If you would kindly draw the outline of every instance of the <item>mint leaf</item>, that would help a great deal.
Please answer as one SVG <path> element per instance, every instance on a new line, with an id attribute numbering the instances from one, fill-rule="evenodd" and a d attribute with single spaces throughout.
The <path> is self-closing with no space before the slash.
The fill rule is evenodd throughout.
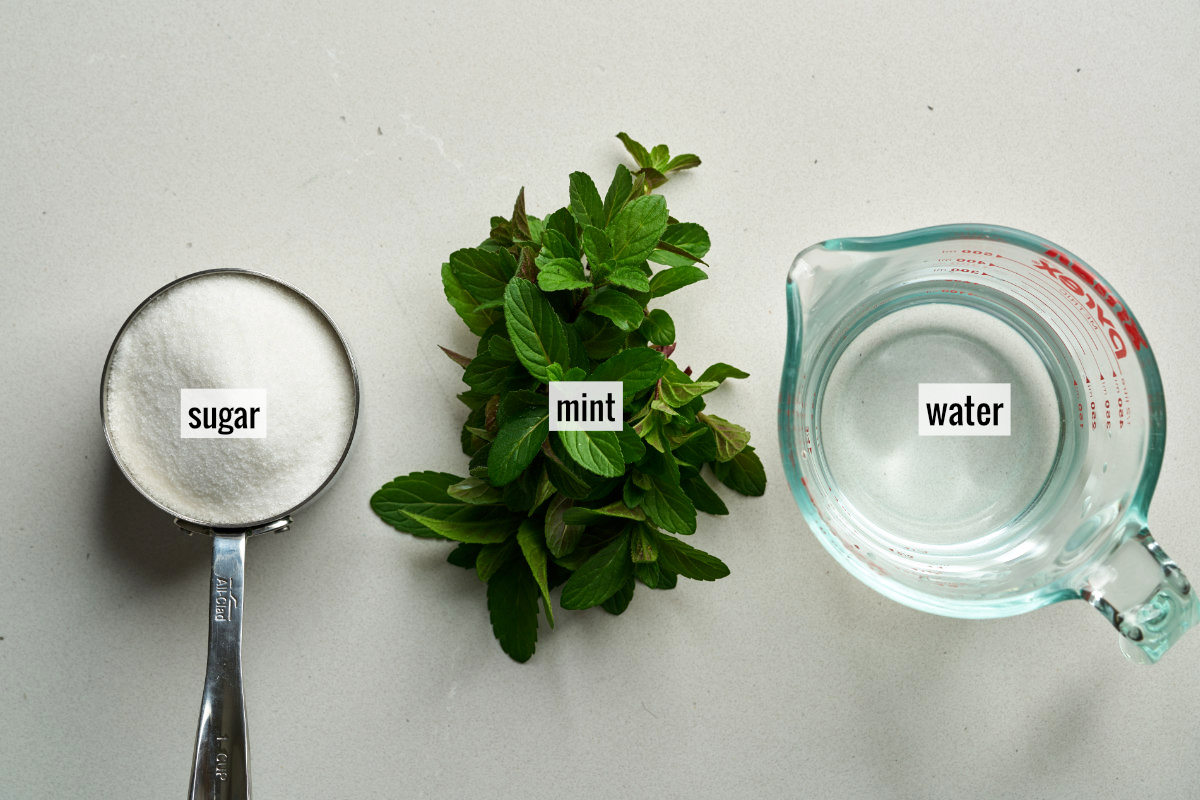
<path id="1" fill-rule="evenodd" d="M 585 353 L 592 359 L 600 361 L 611 357 L 623 349 L 626 341 L 626 333 L 618 328 L 605 318 L 585 314 L 580 316 L 570 327 L 578 338 Z"/>
<path id="2" fill-rule="evenodd" d="M 513 481 L 533 461 L 549 433 L 549 417 L 548 406 L 529 409 L 510 419 L 501 426 L 492 445 L 488 458 L 488 480 L 495 486 L 503 486 Z"/>
<path id="3" fill-rule="evenodd" d="M 646 516 L 660 528 L 672 532 L 689 535 L 695 533 L 697 521 L 696 510 L 692 502 L 679 486 L 672 484 L 656 477 L 643 497 L 640 508 L 645 512 Z"/>
<path id="4" fill-rule="evenodd" d="M 470 365 L 472 359 L 466 356 L 440 345 L 438 347 L 442 350 L 445 355 L 457 364 L 464 369 Z"/>
<path id="5" fill-rule="evenodd" d="M 640 437 L 628 424 L 624 424 L 621 430 L 615 432 L 622 452 L 622 458 L 626 464 L 632 464 L 641 460 L 646 452 L 646 448 Z"/>
<path id="6" fill-rule="evenodd" d="M 442 538 L 441 534 L 422 525 L 406 515 L 404 511 L 409 508 L 426 513 L 434 513 L 437 508 L 452 510 L 462 507 L 463 503 L 449 496 L 446 490 L 463 479 L 451 474 L 424 470 L 397 477 L 376 491 L 370 499 L 371 508 L 385 521 L 402 531 L 422 538 Z"/>
<path id="7" fill-rule="evenodd" d="M 642 292 L 649 292 L 649 282 L 646 273 L 639 267 L 626 266 L 618 269 L 609 274 L 607 279 L 614 284 Z"/>
<path id="8" fill-rule="evenodd" d="M 711 247 L 709 236 L 703 227 L 695 223 L 675 223 L 667 226 L 661 236 L 657 247 L 649 257 L 651 261 L 669 266 L 687 266 L 701 261 Z"/>
<path id="9" fill-rule="evenodd" d="M 669 173 L 697 167 L 701 165 L 701 160 L 695 154 L 680 154 L 670 159 L 666 164 L 662 171 L 669 174 Z"/>
<path id="10" fill-rule="evenodd" d="M 488 353 L 493 357 L 510 364 L 516 362 L 515 350 L 511 342 L 506 336 L 499 335 L 495 335 L 487 339 Z"/>
<path id="11" fill-rule="evenodd" d="M 720 384 L 715 381 L 684 383 L 686 382 L 676 382 L 664 377 L 660 384 L 660 394 L 663 401 L 672 408 L 678 408 L 685 405 L 700 396 L 716 389 Z"/>
<path id="12" fill-rule="evenodd" d="M 582 172 L 573 172 L 570 176 L 570 202 L 569 209 L 571 214 L 579 225 L 586 226 L 603 227 L 604 223 L 603 205 L 597 189 L 591 177 Z"/>
<path id="13" fill-rule="evenodd" d="M 516 531 L 516 518 L 504 511 L 501 507 L 462 504 L 457 508 L 450 510 L 438 509 L 436 515 L 431 515 L 428 511 L 421 513 L 411 508 L 406 509 L 401 513 L 427 529 L 445 538 L 461 542 L 486 544 L 502 542 Z"/>
<path id="14" fill-rule="evenodd" d="M 692 266 L 677 266 L 655 273 L 649 280 L 649 294 L 655 298 L 663 296 L 693 283 L 707 279 L 707 273 L 698 267 Z"/>
<path id="15" fill-rule="evenodd" d="M 516 661 L 523 663 L 533 655 L 536 647 L 538 623 L 538 588 L 528 570 L 510 562 L 489 580 L 487 590 L 487 602 L 492 629 L 504 652 Z"/>
<path id="16" fill-rule="evenodd" d="M 610 223 L 615 215 L 629 200 L 632 192 L 633 181 L 629 171 L 624 165 L 618 164 L 614 176 L 606 193 L 603 204 L 603 212 L 604 218 L 602 227 Z"/>
<path id="17" fill-rule="evenodd" d="M 665 201 L 659 194 L 636 198 L 615 214 L 613 220 L 605 229 L 613 246 L 613 263 L 615 267 L 639 265 L 649 257 L 668 226 L 668 213 Z"/>
<path id="18" fill-rule="evenodd" d="M 661 568 L 694 580 L 712 581 L 729 575 L 729 569 L 720 559 L 666 534 L 656 534 L 659 551 L 658 564 Z"/>
<path id="19" fill-rule="evenodd" d="M 661 309 L 652 309 L 643 321 L 638 330 L 654 344 L 662 346 L 670 345 L 675 342 L 675 327 L 673 321 L 668 313 Z"/>
<path id="20" fill-rule="evenodd" d="M 621 132 L 616 135 L 623 143 L 629 153 L 640 167 L 651 167 L 653 162 L 645 147 L 630 137 L 625 132 Z"/>
<path id="21" fill-rule="evenodd" d="M 710 381 L 722 382 L 728 378 L 744 379 L 749 377 L 750 374 L 728 364 L 718 362 L 709 367 L 697 378 L 697 382 Z"/>
<path id="22" fill-rule="evenodd" d="M 488 352 L 473 359 L 464 372 L 463 379 L 472 389 L 489 395 L 498 394 L 504 389 L 513 372 L 512 362 L 501 360 Z"/>
<path id="23" fill-rule="evenodd" d="M 484 505 L 497 504 L 501 502 L 501 493 L 487 481 L 477 478 L 469 477 L 447 488 L 447 495 L 464 503 L 475 505 Z"/>
<path id="24" fill-rule="evenodd" d="M 715 460 L 717 452 L 715 437 L 711 428 L 704 425 L 700 425 L 688 433 L 688 437 L 675 447 L 674 454 L 678 462 L 690 465 L 698 469 L 705 463 Z"/>
<path id="25" fill-rule="evenodd" d="M 504 305 L 506 326 L 518 358 L 532 376 L 543 383 L 548 382 L 547 367 L 553 363 L 569 363 L 569 348 L 566 334 L 561 320 L 534 285 L 523 278 L 512 278 L 504 292 Z"/>
<path id="26" fill-rule="evenodd" d="M 517 540 L 518 544 L 541 593 L 545 610 L 550 626 L 554 627 L 553 607 L 550 599 L 547 572 L 547 554 L 541 531 L 536 523 L 530 520 L 523 521 L 518 529 Z"/>
<path id="27" fill-rule="evenodd" d="M 450 255 L 449 262 L 450 268 L 462 286 L 479 302 L 494 301 L 502 298 L 507 284 L 516 272 L 517 264 L 512 255 L 506 250 L 488 250 L 480 248 L 468 248 L 456 251 Z"/>
<path id="28" fill-rule="evenodd" d="M 638 525 L 633 528 L 631 536 L 631 559 L 634 564 L 654 562 L 658 559 L 658 546 L 653 532 L 644 525 Z"/>
<path id="29" fill-rule="evenodd" d="M 629 531 L 623 531 L 610 543 L 582 564 L 571 576 L 563 586 L 560 602 L 564 609 L 575 610 L 589 608 L 604 602 L 621 588 L 632 574 L 632 563 L 629 556 Z"/>
<path id="30" fill-rule="evenodd" d="M 669 161 L 669 148 L 664 144 L 658 144 L 653 147 L 650 152 L 650 165 L 656 170 L 660 172 L 664 172 Z"/>
<path id="31" fill-rule="evenodd" d="M 466 569 L 474 569 L 477 556 L 483 546 L 477 544 L 459 543 L 447 556 L 447 562 L 455 566 Z"/>
<path id="32" fill-rule="evenodd" d="M 575 548 L 585 526 L 565 524 L 565 515 L 573 506 L 573 500 L 563 495 L 558 495 L 552 499 L 547 508 L 544 524 L 544 534 L 547 547 L 552 555 L 559 558 L 569 555 Z"/>
<path id="33" fill-rule="evenodd" d="M 590 226 L 584 226 L 581 236 L 581 247 L 593 272 L 595 272 L 604 265 L 610 263 L 612 259 L 612 246 L 607 235 L 601 228 Z"/>
<path id="34" fill-rule="evenodd" d="M 592 372 L 589 379 L 593 381 L 623 381 L 626 398 L 631 396 L 653 385 L 661 377 L 667 366 L 666 359 L 657 351 L 647 348 L 630 348 L 620 352 L 598 365 Z"/>
<path id="35" fill-rule="evenodd" d="M 511 538 L 503 543 L 483 545 L 479 548 L 474 564 L 474 568 L 480 581 L 487 583 L 491 578 L 509 559 L 513 553 L 513 544 Z"/>
<path id="36" fill-rule="evenodd" d="M 556 258 L 544 262 L 540 265 L 537 280 L 538 287 L 545 291 L 553 291 L 588 288 L 592 285 L 585 275 L 582 264 L 577 260 L 569 258 Z"/>
<path id="37" fill-rule="evenodd" d="M 591 472 L 607 477 L 615 477 L 623 475 L 625 470 L 621 447 L 615 432 L 609 431 L 556 431 L 558 439 L 575 462 Z"/>
<path id="38" fill-rule="evenodd" d="M 753 447 L 748 445 L 727 462 L 716 461 L 712 463 L 713 472 L 720 481 L 735 491 L 748 496 L 760 496 L 764 494 L 766 483 L 765 470 Z"/>
<path id="39" fill-rule="evenodd" d="M 616 501 L 603 507 L 598 508 L 578 507 L 568 509 L 564 515 L 564 520 L 568 523 L 586 525 L 606 517 L 615 518 L 621 518 L 638 521 L 644 521 L 647 517 L 641 510 L 629 507 L 621 501 Z"/>
<path id="40" fill-rule="evenodd" d="M 632 574 L 621 587 L 610 597 L 600 605 L 604 610 L 613 615 L 619 615 L 627 609 L 632 599 L 636 585 L 635 581 Z"/>
<path id="41" fill-rule="evenodd" d="M 681 488 L 699 511 L 714 515 L 728 515 L 728 508 L 720 497 L 700 475 L 685 476 L 681 481 Z"/>
<path id="42" fill-rule="evenodd" d="M 637 329 L 644 318 L 644 309 L 642 305 L 625 293 L 614 289 L 605 289 L 590 295 L 585 305 L 586 309 L 592 313 L 606 318 L 613 322 L 621 331 L 630 332 Z"/>
<path id="43" fill-rule="evenodd" d="M 463 286 L 451 269 L 449 263 L 444 263 L 441 271 L 444 293 L 448 301 L 470 330 L 477 335 L 482 335 L 490 325 L 500 319 L 502 315 L 498 309 L 480 309 L 480 302 Z"/>
<path id="44" fill-rule="evenodd" d="M 712 430 L 716 438 L 717 456 L 717 462 L 726 462 L 731 460 L 747 446 L 750 439 L 750 433 L 742 427 L 714 415 L 707 415 L 702 413 L 697 415 L 697 419 L 709 426 Z"/>

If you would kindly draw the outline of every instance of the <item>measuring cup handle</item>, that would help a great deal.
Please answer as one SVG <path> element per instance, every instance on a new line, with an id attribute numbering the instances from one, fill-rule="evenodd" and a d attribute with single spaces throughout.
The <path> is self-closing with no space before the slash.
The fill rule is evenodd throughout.
<path id="1" fill-rule="evenodd" d="M 248 745 L 241 668 L 242 608 L 246 533 L 213 535 L 213 561 L 209 623 L 209 654 L 193 764 L 189 800 L 249 800 L 250 790 Z"/>
<path id="2" fill-rule="evenodd" d="M 1121 647 L 1126 657 L 1139 664 L 1155 663 L 1186 631 L 1200 620 L 1200 609 L 1194 589 L 1177 565 L 1161 548 L 1145 527 L 1118 546 L 1092 575 L 1081 591 L 1082 597 L 1103 614 L 1122 636 Z"/>

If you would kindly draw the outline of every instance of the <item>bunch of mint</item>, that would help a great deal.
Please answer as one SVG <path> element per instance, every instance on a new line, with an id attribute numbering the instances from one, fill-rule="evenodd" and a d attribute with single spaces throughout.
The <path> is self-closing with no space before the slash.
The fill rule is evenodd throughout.
<path id="1" fill-rule="evenodd" d="M 676 347 L 675 325 L 666 310 L 646 308 L 652 300 L 707 278 L 702 261 L 711 244 L 702 226 L 670 218 L 664 198 L 652 193 L 675 173 L 701 164 L 691 153 L 672 157 L 664 144 L 648 149 L 620 133 L 638 169 L 618 166 L 603 199 L 588 174 L 570 174 L 570 204 L 541 219 L 526 213 L 523 188 L 510 218 L 492 217 L 490 235 L 479 247 L 457 250 L 441 268 L 446 298 L 480 341 L 473 358 L 445 350 L 462 368 L 468 390 L 458 396 L 470 410 L 461 435 L 462 451 L 470 458 L 468 478 L 429 470 L 395 478 L 372 496 L 371 506 L 384 521 L 414 536 L 458 542 L 447 561 L 474 571 L 485 584 L 492 629 L 503 650 L 518 662 L 529 660 L 536 647 L 540 596 L 549 625 L 555 624 L 550 589 L 562 584 L 561 607 L 573 611 L 598 606 L 618 615 L 629 605 L 638 582 L 650 589 L 673 589 L 679 576 L 708 582 L 730 574 L 724 562 L 677 537 L 696 532 L 697 510 L 721 516 L 729 511 L 701 473 L 706 464 L 715 478 L 739 493 L 757 496 L 765 492 L 765 471 L 745 429 L 705 411 L 704 397 L 728 378 L 746 378 L 748 373 L 718 362 L 694 378 L 671 359 Z M 621 431 L 549 431 L 547 383 L 579 380 L 623 382 L 625 423 Z"/>

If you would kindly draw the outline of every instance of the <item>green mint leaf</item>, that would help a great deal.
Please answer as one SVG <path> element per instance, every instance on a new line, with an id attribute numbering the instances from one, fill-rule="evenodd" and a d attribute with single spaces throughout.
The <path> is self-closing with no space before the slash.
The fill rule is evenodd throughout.
<path id="1" fill-rule="evenodd" d="M 662 346 L 670 345 L 675 342 L 675 326 L 670 316 L 664 309 L 652 309 L 643 321 L 638 331 L 654 344 Z"/>
<path id="2" fill-rule="evenodd" d="M 588 225 L 583 228 L 581 236 L 581 247 L 594 273 L 612 261 L 613 256 L 611 243 L 607 235 L 602 229 Z"/>
<path id="3" fill-rule="evenodd" d="M 547 395 L 538 392 L 525 390 L 504 392 L 500 398 L 497 409 L 497 423 L 502 425 L 513 417 L 529 409 L 547 407 Z"/>
<path id="4" fill-rule="evenodd" d="M 478 301 L 482 303 L 501 299 L 510 280 L 516 272 L 517 266 L 515 259 L 507 250 L 487 250 L 479 248 L 468 248 L 456 251 L 450 255 L 449 262 L 450 268 L 462 286 Z"/>
<path id="5" fill-rule="evenodd" d="M 488 351 L 491 356 L 500 360 L 510 363 L 514 363 L 517 361 L 514 348 L 510 340 L 506 336 L 496 335 L 488 339 Z"/>
<path id="6" fill-rule="evenodd" d="M 577 224 L 569 209 L 565 207 L 557 210 L 545 219 L 542 243 L 544 247 L 550 247 L 549 235 L 555 232 L 567 246 L 571 248 L 571 252 L 554 251 L 555 255 L 562 257 L 579 257 L 577 231 Z"/>
<path id="7" fill-rule="evenodd" d="M 586 226 L 603 227 L 604 221 L 603 204 L 593 180 L 584 172 L 573 172 L 570 176 L 570 202 L 569 209 L 571 214 L 579 225 Z"/>
<path id="8" fill-rule="evenodd" d="M 633 529 L 630 542 L 631 546 L 631 561 L 636 564 L 655 562 L 658 557 L 658 548 L 656 539 L 652 531 L 646 525 L 636 525 Z"/>
<path id="9" fill-rule="evenodd" d="M 612 244 L 614 266 L 637 266 L 648 258 L 668 227 L 668 212 L 664 198 L 658 194 L 636 198 L 616 213 L 612 221 L 605 229 Z"/>
<path id="10" fill-rule="evenodd" d="M 533 237 L 530 228 L 525 205 L 524 187 L 522 187 L 515 202 L 514 206 L 513 215 L 510 224 L 515 239 L 518 236 L 526 241 L 536 241 Z"/>
<path id="11" fill-rule="evenodd" d="M 573 501 L 566 496 L 558 495 L 552 499 L 547 508 L 544 524 L 544 535 L 546 544 L 550 553 L 557 558 L 562 558 L 573 552 L 584 529 L 583 525 L 570 525 L 565 522 L 565 515 L 573 506 Z"/>
<path id="12" fill-rule="evenodd" d="M 670 173 L 697 167 L 701 165 L 701 160 L 695 155 L 690 153 L 677 155 L 668 161 L 663 169 L 663 173 Z"/>
<path id="13" fill-rule="evenodd" d="M 764 494 L 766 483 L 765 471 L 761 461 L 752 446 L 747 445 L 731 459 L 724 462 L 718 461 L 712 463 L 712 469 L 719 480 L 733 490 L 748 496 L 760 496 Z"/>
<path id="14" fill-rule="evenodd" d="M 554 623 L 553 610 L 549 592 L 547 572 L 547 553 L 542 532 L 537 524 L 531 520 L 526 520 L 520 524 L 517 536 L 517 542 L 533 577 L 541 593 L 545 610 L 549 624 L 553 629 Z"/>
<path id="15" fill-rule="evenodd" d="M 464 369 L 470 365 L 472 359 L 440 345 L 438 347 L 442 350 L 445 355 L 457 364 L 464 368 Z"/>
<path id="16" fill-rule="evenodd" d="M 606 318 L 613 322 L 621 331 L 630 332 L 637 329 L 644 318 L 644 307 L 627 294 L 615 289 L 605 289 L 591 294 L 584 305 L 589 312 Z"/>
<path id="17" fill-rule="evenodd" d="M 563 258 L 554 258 L 541 263 L 537 279 L 537 285 L 544 291 L 554 291 L 589 288 L 592 284 L 585 274 L 581 263 L 577 259 Z"/>
<path id="18" fill-rule="evenodd" d="M 693 475 L 684 477 L 681 482 L 681 487 L 698 510 L 713 515 L 725 515 L 729 513 L 728 508 L 720 497 L 700 475 Z"/>
<path id="19" fill-rule="evenodd" d="M 543 383 L 548 382 L 547 367 L 553 363 L 567 363 L 569 359 L 569 347 L 567 337 L 561 320 L 535 286 L 523 278 L 512 278 L 504 292 L 504 305 L 506 326 L 518 358 L 532 376 Z"/>
<path id="20" fill-rule="evenodd" d="M 539 508 L 548 500 L 555 495 L 556 489 L 551 481 L 544 467 L 539 478 L 532 505 L 530 509 L 531 516 L 533 511 Z"/>
<path id="21" fill-rule="evenodd" d="M 438 509 L 436 516 L 425 513 L 420 513 L 410 508 L 403 511 L 405 515 L 419 524 L 445 538 L 461 542 L 486 544 L 502 542 L 516 531 L 516 518 L 496 506 L 487 506 L 462 504 L 457 508 L 449 511 Z"/>
<path id="22" fill-rule="evenodd" d="M 639 267 L 626 266 L 618 269 L 610 273 L 607 278 L 611 283 L 641 292 L 649 292 L 649 281 L 645 272 Z"/>
<path id="23" fill-rule="evenodd" d="M 533 655 L 536 647 L 538 623 L 538 588 L 528 570 L 511 562 L 489 579 L 487 590 L 487 602 L 492 629 L 504 652 L 516 661 L 523 663 Z"/>
<path id="24" fill-rule="evenodd" d="M 708 233 L 703 227 L 695 223 L 674 223 L 667 226 L 661 235 L 658 248 L 649 256 L 650 260 L 669 266 L 685 266 L 700 262 L 708 252 L 711 245 Z"/>
<path id="25" fill-rule="evenodd" d="M 625 470 L 621 447 L 615 432 L 609 431 L 556 431 L 558 438 L 575 463 L 596 474 L 607 477 L 617 477 L 623 475 Z"/>
<path id="26" fill-rule="evenodd" d="M 565 371 L 561 364 L 553 363 L 548 366 L 547 371 L 547 377 L 549 381 L 554 382 L 562 381 L 565 376 Z"/>
<path id="27" fill-rule="evenodd" d="M 496 486 L 503 486 L 515 480 L 535 458 L 549 433 L 549 414 L 547 405 L 529 409 L 510 419 L 501 426 L 491 448 L 488 458 L 489 481 Z"/>
<path id="28" fill-rule="evenodd" d="M 674 448 L 674 454 L 678 462 L 693 466 L 698 469 L 705 463 L 715 460 L 717 456 L 716 440 L 711 428 L 702 424 L 688 432 L 687 437 Z"/>
<path id="29" fill-rule="evenodd" d="M 695 505 L 678 485 L 673 484 L 656 477 L 649 488 L 645 493 L 640 507 L 651 521 L 664 530 L 687 535 L 693 534 L 696 530 L 697 519 Z"/>
<path id="30" fill-rule="evenodd" d="M 526 215 L 529 231 L 529 241 L 534 244 L 540 244 L 545 230 L 545 223 L 540 219 L 532 215 Z"/>
<path id="31" fill-rule="evenodd" d="M 716 458 L 718 462 L 727 462 L 731 460 L 747 446 L 751 436 L 749 432 L 742 427 L 714 415 L 698 414 L 697 418 L 711 428 L 715 436 L 717 452 Z"/>
<path id="32" fill-rule="evenodd" d="M 656 188 L 667 182 L 667 177 L 662 173 L 652 167 L 646 167 L 639 171 L 639 177 L 652 189 Z"/>
<path id="33" fill-rule="evenodd" d="M 635 581 L 632 574 L 621 587 L 610 597 L 600 605 L 604 610 L 613 615 L 619 615 L 627 609 L 632 599 L 636 585 Z"/>
<path id="34" fill-rule="evenodd" d="M 670 159 L 668 146 L 664 144 L 658 144 L 653 147 L 650 152 L 650 166 L 660 172 L 664 172 Z"/>
<path id="35" fill-rule="evenodd" d="M 718 388 L 720 384 L 714 381 L 686 383 L 682 382 L 676 382 L 664 377 L 660 384 L 660 394 L 663 401 L 672 408 L 678 408 L 705 394 Z"/>
<path id="36" fill-rule="evenodd" d="M 466 569 L 475 569 L 476 559 L 483 546 L 477 544 L 459 543 L 448 555 L 446 561 L 455 566 Z"/>
<path id="37" fill-rule="evenodd" d="M 643 441 L 661 453 L 669 450 L 664 428 L 665 424 L 665 416 L 661 411 L 653 410 L 633 425 L 635 431 Z"/>
<path id="38" fill-rule="evenodd" d="M 643 521 L 647 518 L 641 510 L 629 507 L 621 501 L 615 501 L 605 506 L 598 508 L 590 508 L 577 506 L 566 511 L 564 515 L 565 522 L 569 524 L 587 525 L 607 517 L 614 518 L 621 518 L 638 521 Z"/>
<path id="39" fill-rule="evenodd" d="M 597 477 L 576 464 L 571 458 L 557 437 L 550 437 L 551 447 L 548 449 L 544 447 L 543 452 L 547 457 L 546 467 L 550 480 L 561 493 L 570 498 L 577 500 L 583 500 L 591 495 Z"/>
<path id="40" fill-rule="evenodd" d="M 374 493 L 370 500 L 371 509 L 386 522 L 404 532 L 423 538 L 442 538 L 441 534 L 420 524 L 404 513 L 408 508 L 427 513 L 436 513 L 432 510 L 439 507 L 449 511 L 462 507 L 463 503 L 446 494 L 449 487 L 461 481 L 460 477 L 443 472 L 423 471 L 396 477 Z"/>
<path id="41" fill-rule="evenodd" d="M 502 392 L 513 373 L 513 366 L 511 362 L 499 359 L 488 352 L 473 359 L 464 372 L 463 379 L 473 390 L 491 395 Z"/>
<path id="42" fill-rule="evenodd" d="M 728 378 L 741 379 L 749 378 L 749 373 L 743 371 L 726 363 L 718 362 L 709 367 L 697 378 L 697 382 L 712 381 L 722 382 Z"/>
<path id="43" fill-rule="evenodd" d="M 634 570 L 635 578 L 651 589 L 666 588 L 671 587 L 661 587 L 660 584 L 662 577 L 660 568 L 657 562 L 648 562 L 644 563 L 634 563 Z"/>
<path id="44" fill-rule="evenodd" d="M 626 334 L 605 318 L 588 315 L 580 315 L 578 319 L 570 326 L 580 342 L 587 356 L 599 362 L 616 354 L 625 346 Z"/>
<path id="45" fill-rule="evenodd" d="M 623 143 L 629 153 L 640 167 L 645 167 L 652 166 L 652 161 L 645 147 L 630 137 L 625 132 L 621 132 L 616 135 Z"/>
<path id="46" fill-rule="evenodd" d="M 484 505 L 497 504 L 501 502 L 501 494 L 498 490 L 485 480 L 469 477 L 447 488 L 446 492 L 451 497 L 464 503 L 475 505 Z"/>
<path id="47" fill-rule="evenodd" d="M 549 229 L 543 232 L 543 246 L 541 251 L 535 259 L 535 263 L 539 266 L 545 261 L 555 258 L 567 258 L 575 260 L 579 260 L 581 253 L 579 247 L 557 230 Z M 567 214 L 570 224 L 574 227 L 574 220 Z"/>
<path id="48" fill-rule="evenodd" d="M 633 179 L 628 169 L 623 165 L 618 164 L 613 179 L 606 193 L 603 204 L 603 210 L 604 218 L 602 227 L 609 224 L 617 212 L 621 210 L 630 199 L 633 186 Z"/>
<path id="49" fill-rule="evenodd" d="M 654 385 L 666 370 L 667 362 L 661 353 L 652 349 L 638 347 L 621 351 L 597 366 L 592 372 L 589 379 L 595 381 L 623 381 L 625 396 L 631 398 L 635 394 Z"/>
<path id="50" fill-rule="evenodd" d="M 658 564 L 661 568 L 694 580 L 710 581 L 729 576 L 729 569 L 720 559 L 666 534 L 656 534 L 659 550 Z"/>
<path id="51" fill-rule="evenodd" d="M 660 297 L 696 282 L 707 279 L 707 274 L 700 268 L 693 266 L 676 266 L 656 273 L 649 279 L 649 294 L 655 298 Z"/>
<path id="52" fill-rule="evenodd" d="M 474 565 L 475 570 L 480 581 L 487 583 L 491 578 L 510 558 L 513 554 L 513 544 L 511 538 L 502 544 L 491 544 L 482 546 L 478 552 Z"/>
<path id="53" fill-rule="evenodd" d="M 632 464 L 641 460 L 646 452 L 646 448 L 640 437 L 628 424 L 624 424 L 621 430 L 615 432 L 622 452 L 623 461 L 627 464 Z"/>
<path id="54" fill-rule="evenodd" d="M 624 531 L 611 542 L 584 562 L 571 576 L 563 586 L 560 602 L 563 608 L 570 610 L 580 610 L 601 604 L 619 590 L 632 574 L 632 563 L 629 556 L 629 531 Z"/>
<path id="55" fill-rule="evenodd" d="M 448 301 L 470 330 L 477 335 L 482 335 L 493 323 L 502 318 L 501 312 L 497 309 L 480 309 L 480 303 L 461 283 L 450 267 L 449 263 L 444 263 L 441 271 L 444 293 Z"/>

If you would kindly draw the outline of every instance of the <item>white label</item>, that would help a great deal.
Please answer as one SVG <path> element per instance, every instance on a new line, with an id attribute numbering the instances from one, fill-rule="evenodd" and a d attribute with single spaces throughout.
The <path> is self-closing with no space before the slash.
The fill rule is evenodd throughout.
<path id="1" fill-rule="evenodd" d="M 918 393 L 918 431 L 920 436 L 1009 436 L 1011 431 L 1011 385 L 1007 383 L 920 383 Z"/>
<path id="2" fill-rule="evenodd" d="M 204 389 L 186 388 L 180 390 L 180 438 L 265 438 L 267 431 L 266 408 L 266 389 Z"/>
<path id="3" fill-rule="evenodd" d="M 549 430 L 554 431 L 620 431 L 623 426 L 623 383 L 619 381 L 551 381 L 549 385 Z"/>

